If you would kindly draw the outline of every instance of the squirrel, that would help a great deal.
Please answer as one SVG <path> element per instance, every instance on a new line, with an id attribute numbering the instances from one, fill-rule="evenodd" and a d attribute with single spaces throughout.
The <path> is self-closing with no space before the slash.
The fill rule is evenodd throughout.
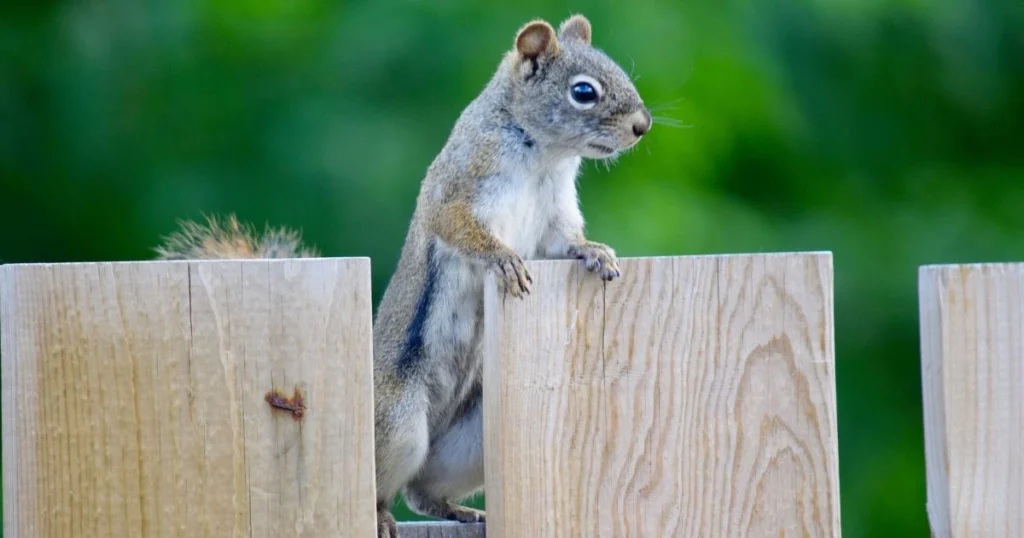
<path id="1" fill-rule="evenodd" d="M 228 215 L 226 222 L 222 222 L 214 216 L 209 216 L 205 225 L 190 221 L 181 222 L 180 229 L 165 237 L 164 243 L 155 249 L 158 260 L 241 259 L 313 258 L 321 255 L 316 248 L 303 245 L 301 235 L 298 231 L 285 228 L 275 228 L 269 227 L 260 235 L 252 225 L 240 223 L 235 215 Z"/>
<path id="2" fill-rule="evenodd" d="M 612 159 L 634 146 L 651 128 L 653 119 L 629 77 L 607 54 L 591 45 L 591 23 L 579 13 L 562 21 L 557 32 L 550 23 L 537 18 L 520 27 L 492 78 L 458 118 L 445 145 L 425 172 L 397 267 L 375 312 L 373 323 L 377 538 L 395 538 L 399 531 L 390 507 L 400 492 L 413 512 L 429 517 L 464 522 L 483 522 L 486 512 L 461 505 L 460 501 L 482 491 L 484 484 L 482 415 L 481 344 L 485 276 L 492 272 L 502 293 L 519 299 L 532 292 L 533 278 L 524 265 L 524 259 L 578 259 L 597 277 L 609 282 L 621 276 L 614 249 L 586 238 L 576 187 L 582 159 Z M 316 252 L 301 245 L 297 232 L 270 229 L 261 237 L 231 217 L 226 226 L 211 218 L 206 227 L 189 222 L 157 251 L 162 259 L 284 257 L 312 257 Z"/>

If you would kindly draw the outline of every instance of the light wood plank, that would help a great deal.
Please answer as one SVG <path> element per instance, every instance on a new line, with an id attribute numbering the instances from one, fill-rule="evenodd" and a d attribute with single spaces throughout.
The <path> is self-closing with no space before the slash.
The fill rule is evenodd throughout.
<path id="1" fill-rule="evenodd" d="M 923 394 L 928 488 L 928 513 L 934 536 L 941 538 L 1008 537 L 1024 536 L 1024 348 L 1024 263 L 922 266 L 919 277 Z"/>
<path id="2" fill-rule="evenodd" d="M 831 257 L 829 253 L 623 259 L 623 279 L 606 285 L 572 261 L 528 262 L 535 281 L 533 294 L 523 301 L 502 299 L 491 284 L 486 290 L 484 385 L 488 533 L 493 537 L 571 537 L 840 536 L 839 521 Z"/>
<path id="3" fill-rule="evenodd" d="M 485 523 L 461 523 L 441 521 L 432 522 L 399 522 L 399 538 L 486 538 Z"/>
<path id="4" fill-rule="evenodd" d="M 3 372 L 4 529 L 7 537 L 149 536 L 373 536 L 374 518 L 370 263 L 368 259 L 341 259 L 7 265 L 0 268 L 0 320 Z M 275 388 L 292 397 L 296 388 L 304 395 L 306 408 L 301 420 L 266 403 L 264 394 Z"/>

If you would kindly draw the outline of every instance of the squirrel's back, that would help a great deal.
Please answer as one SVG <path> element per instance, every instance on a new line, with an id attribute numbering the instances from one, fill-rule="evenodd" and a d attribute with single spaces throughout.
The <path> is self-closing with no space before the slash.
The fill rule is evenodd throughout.
<path id="1" fill-rule="evenodd" d="M 267 227 L 263 233 L 258 233 L 253 226 L 240 223 L 235 215 L 229 215 L 222 221 L 212 216 L 206 218 L 206 222 L 185 221 L 179 222 L 179 229 L 164 238 L 163 244 L 155 249 L 159 260 L 243 259 L 311 258 L 320 256 L 316 248 L 303 245 L 300 232 L 291 229 Z"/>

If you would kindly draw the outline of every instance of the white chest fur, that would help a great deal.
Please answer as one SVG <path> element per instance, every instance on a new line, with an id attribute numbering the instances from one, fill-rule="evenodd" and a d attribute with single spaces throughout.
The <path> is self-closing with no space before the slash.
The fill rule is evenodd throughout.
<path id="1" fill-rule="evenodd" d="M 491 178 L 480 186 L 480 192 L 475 209 L 476 215 L 491 232 L 525 259 L 537 258 L 546 248 L 545 241 L 550 241 L 551 226 L 559 219 L 574 219 L 579 213 L 575 180 L 581 159 L 572 157 L 529 165 L 517 166 L 498 177 Z"/>

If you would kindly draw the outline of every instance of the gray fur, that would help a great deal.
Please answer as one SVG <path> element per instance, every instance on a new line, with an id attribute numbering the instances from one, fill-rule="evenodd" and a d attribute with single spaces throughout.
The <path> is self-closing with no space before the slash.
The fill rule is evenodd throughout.
<path id="1" fill-rule="evenodd" d="M 583 219 L 578 207 L 576 181 L 582 158 L 610 158 L 631 147 L 650 126 L 651 118 L 626 73 L 604 53 L 589 46 L 589 23 L 579 15 L 563 24 L 562 40 L 556 40 L 548 23 L 534 22 L 521 29 L 523 48 L 510 50 L 481 94 L 469 104 L 457 121 L 446 144 L 426 172 L 397 269 L 381 301 L 374 323 L 377 485 L 380 537 L 391 536 L 388 506 L 403 489 L 411 507 L 424 515 L 467 521 L 483 520 L 484 514 L 454 503 L 483 489 L 483 457 L 481 421 L 481 352 L 483 284 L 487 270 L 495 273 L 507 291 L 529 293 L 529 276 L 521 266 L 523 259 L 576 257 L 608 281 L 620 275 L 612 248 L 585 240 Z M 603 98 L 593 107 L 583 111 L 569 102 L 569 86 L 576 75 L 588 75 L 603 87 Z M 409 329 L 415 320 L 421 341 L 414 357 L 409 356 Z M 544 45 L 547 51 L 533 56 L 523 52 Z M 433 242 L 432 271 L 428 271 L 428 246 Z M 426 289 L 432 290 L 429 301 L 420 300 Z M 427 305 L 417 318 L 417 305 Z"/>

